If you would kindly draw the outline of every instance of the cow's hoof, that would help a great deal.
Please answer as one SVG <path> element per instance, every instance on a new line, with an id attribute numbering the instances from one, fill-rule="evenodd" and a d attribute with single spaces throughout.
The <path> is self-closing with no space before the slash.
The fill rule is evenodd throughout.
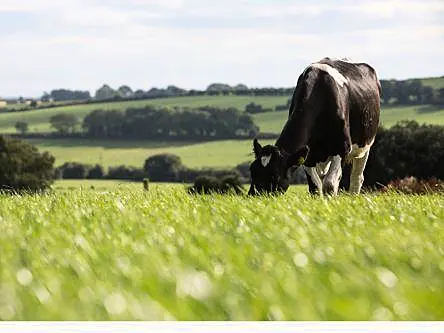
<path id="1" fill-rule="evenodd" d="M 330 182 L 325 182 L 323 185 L 323 192 L 324 194 L 329 196 L 333 196 L 337 195 L 337 188 L 335 188 L 334 184 Z"/>

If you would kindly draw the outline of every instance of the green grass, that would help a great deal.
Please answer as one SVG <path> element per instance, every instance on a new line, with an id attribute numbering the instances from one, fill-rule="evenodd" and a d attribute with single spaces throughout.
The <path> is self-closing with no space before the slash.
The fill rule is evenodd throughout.
<path id="1" fill-rule="evenodd" d="M 143 187 L 142 182 L 133 181 L 117 180 L 107 180 L 85 179 L 73 180 L 75 179 L 64 179 L 62 180 L 56 180 L 54 184 L 50 187 L 54 190 L 59 191 L 84 190 L 109 191 L 119 191 L 123 190 L 136 191 Z M 154 183 L 150 182 L 149 185 L 150 190 L 154 189 L 156 190 L 162 187 L 168 186 L 172 188 L 176 187 L 179 188 L 183 188 L 184 186 L 188 186 L 188 184 L 174 183 Z"/>
<path id="2" fill-rule="evenodd" d="M 46 132 L 51 131 L 49 120 L 51 116 L 62 112 L 73 113 L 81 119 L 87 114 L 96 109 L 113 110 L 123 110 L 130 107 L 141 107 L 147 105 L 155 105 L 168 107 L 179 106 L 184 106 L 195 107 L 208 105 L 222 107 L 235 107 L 243 111 L 247 103 L 254 102 L 260 104 L 267 108 L 271 108 L 277 105 L 286 103 L 288 97 L 278 96 L 204 96 L 200 97 L 183 97 L 159 99 L 106 103 L 77 105 L 36 110 L 11 113 L 0 113 L 0 133 L 11 133 L 15 132 L 14 124 L 18 121 L 25 121 L 29 123 L 29 132 Z"/>
<path id="3" fill-rule="evenodd" d="M 442 77 L 436 77 L 420 79 L 425 86 L 429 86 L 433 88 L 433 89 L 437 89 L 444 88 L 444 76 L 440 76 Z"/>
<path id="4" fill-rule="evenodd" d="M 444 320 L 444 267 L 443 248 L 444 226 L 444 199 L 443 195 L 411 196 L 394 194 L 353 196 L 345 195 L 332 199 L 313 198 L 297 188 L 280 197 L 247 198 L 242 196 L 187 196 L 181 187 L 162 186 L 145 193 L 140 187 L 102 191 L 83 189 L 57 192 L 41 196 L 0 196 L 0 319 L 11 320 L 268 320 Z"/>
<path id="5" fill-rule="evenodd" d="M 180 156 L 184 165 L 195 168 L 206 167 L 233 167 L 241 163 L 252 159 L 252 140 L 229 140 L 200 143 L 172 142 L 116 141 L 76 140 L 64 140 L 30 139 L 26 141 L 38 147 L 40 151 L 49 151 L 56 159 L 57 166 L 69 161 L 73 161 L 92 164 L 99 163 L 105 167 L 114 166 L 122 164 L 140 167 L 142 167 L 146 158 L 153 155 L 163 153 L 170 153 Z M 260 143 L 271 143 L 275 140 L 264 140 Z"/>
<path id="6" fill-rule="evenodd" d="M 142 106 L 149 104 L 169 107 L 174 106 L 185 106 L 194 107 L 208 105 L 224 107 L 235 107 L 243 111 L 246 104 L 253 101 L 268 108 L 273 107 L 277 105 L 286 103 L 286 97 L 260 96 L 205 96 L 201 97 L 184 97 L 125 102 L 105 103 L 89 105 L 82 105 L 61 107 L 24 112 L 8 113 L 0 113 L 0 133 L 15 133 L 16 131 L 14 126 L 17 121 L 25 121 L 29 123 L 29 132 L 48 132 L 52 130 L 49 123 L 50 117 L 61 112 L 66 112 L 73 113 L 81 119 L 92 110 L 100 108 L 108 110 L 115 109 L 122 110 L 129 107 Z M 428 106 L 415 106 L 411 107 L 397 107 L 383 108 L 381 116 L 382 125 L 389 127 L 401 120 L 408 119 L 413 119 L 421 123 L 444 124 L 444 110 L 435 108 Z M 272 112 L 253 115 L 262 132 L 271 132 L 280 133 L 288 115 L 288 111 Z"/>
<path id="7" fill-rule="evenodd" d="M 180 156 L 184 164 L 191 167 L 230 167 L 251 159 L 251 140 L 228 140 L 202 143 L 190 142 L 174 142 L 87 140 L 72 139 L 54 140 L 48 139 L 42 140 L 30 139 L 29 142 L 35 145 L 41 150 L 46 150 L 52 153 L 56 158 L 56 164 L 60 165 L 68 161 L 76 161 L 86 163 L 97 163 L 107 166 L 114 166 L 118 164 L 125 164 L 141 167 L 148 156 L 161 153 L 171 153 Z M 444 110 L 436 110 L 423 107 L 418 114 L 418 107 L 400 107 L 396 108 L 382 109 L 382 123 L 386 126 L 391 126 L 401 119 L 414 119 L 421 123 L 444 124 Z M 254 116 L 262 131 L 280 133 L 288 115 L 288 112 L 270 112 L 256 115 Z M 275 140 L 264 140 L 263 143 L 271 143 Z"/>
<path id="8" fill-rule="evenodd" d="M 444 123 L 444 109 L 437 108 L 430 106 L 414 106 L 408 107 L 402 106 L 404 107 L 393 107 L 387 108 L 383 107 L 381 111 L 381 124 L 386 127 L 390 127 L 399 121 L 404 120 L 415 120 L 420 123 L 438 124 L 443 125 Z M 255 115 L 254 117 L 257 124 L 259 125 L 262 132 L 269 132 L 280 133 L 288 116 L 288 112 L 270 112 Z"/>

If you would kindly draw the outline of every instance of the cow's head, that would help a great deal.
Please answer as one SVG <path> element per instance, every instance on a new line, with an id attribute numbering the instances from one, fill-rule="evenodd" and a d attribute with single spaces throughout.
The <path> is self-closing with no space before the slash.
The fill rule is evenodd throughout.
<path id="1" fill-rule="evenodd" d="M 254 139 L 253 144 L 255 159 L 250 165 L 251 185 L 248 194 L 253 195 L 263 193 L 284 193 L 288 188 L 292 170 L 293 172 L 298 166 L 302 165 L 307 157 L 309 150 L 308 146 L 304 146 L 291 155 L 275 146 L 271 145 L 261 146 L 257 139 Z"/>

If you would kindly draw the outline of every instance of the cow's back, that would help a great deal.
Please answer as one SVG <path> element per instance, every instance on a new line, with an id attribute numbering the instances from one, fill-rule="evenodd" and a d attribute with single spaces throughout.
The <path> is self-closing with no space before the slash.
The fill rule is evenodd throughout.
<path id="1" fill-rule="evenodd" d="M 362 147 L 372 142 L 376 134 L 379 124 L 381 87 L 375 70 L 369 65 L 365 63 L 354 63 L 338 60 L 333 60 L 326 58 L 318 62 L 324 63 L 338 70 L 347 80 L 345 87 L 347 91 L 348 105 L 348 112 L 351 141 L 361 147 Z"/>
<path id="2" fill-rule="evenodd" d="M 290 152 L 307 143 L 311 150 L 306 165 L 313 165 L 318 162 L 324 161 L 328 156 L 340 155 L 344 157 L 349 151 L 352 144 L 356 144 L 360 147 L 364 146 L 372 141 L 376 134 L 379 122 L 380 94 L 380 86 L 374 68 L 364 63 L 353 63 L 325 58 L 309 66 L 300 76 L 291 102 L 289 118 L 276 144 Z"/>

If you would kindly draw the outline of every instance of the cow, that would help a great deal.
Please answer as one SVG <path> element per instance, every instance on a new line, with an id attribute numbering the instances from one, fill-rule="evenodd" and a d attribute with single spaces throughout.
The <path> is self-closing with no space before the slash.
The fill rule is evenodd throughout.
<path id="1" fill-rule="evenodd" d="M 306 174 L 310 193 L 320 195 L 337 195 L 344 165 L 348 163 L 352 163 L 349 189 L 351 193 L 359 194 L 364 180 L 363 172 L 379 126 L 381 86 L 375 71 L 371 66 L 365 63 L 353 63 L 349 61 L 326 58 L 307 66 L 299 77 L 291 101 L 288 118 L 275 144 L 262 146 L 256 138 L 252 141 L 255 159 L 250 166 L 251 182 L 249 195 L 264 193 L 285 193 L 289 186 L 289 181 L 294 170 L 302 165 Z"/>

